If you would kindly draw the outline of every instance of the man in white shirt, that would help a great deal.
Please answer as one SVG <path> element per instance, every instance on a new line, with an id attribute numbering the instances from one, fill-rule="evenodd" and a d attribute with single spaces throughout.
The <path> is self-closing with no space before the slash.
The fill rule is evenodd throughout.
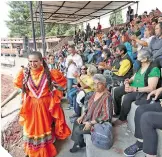
<path id="1" fill-rule="evenodd" d="M 74 76 L 73 76 L 75 72 L 80 72 L 80 69 L 83 64 L 83 63 L 82 59 L 80 55 L 76 53 L 75 47 L 74 45 L 70 45 L 68 49 L 68 51 L 70 55 L 67 56 L 65 65 L 67 69 L 67 93 L 72 87 L 72 85 L 77 83 L 77 82 Z"/>

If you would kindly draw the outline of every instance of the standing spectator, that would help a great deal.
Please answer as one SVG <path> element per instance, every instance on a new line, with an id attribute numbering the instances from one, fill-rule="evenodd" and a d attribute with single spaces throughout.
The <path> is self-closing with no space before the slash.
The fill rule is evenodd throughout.
<path id="1" fill-rule="evenodd" d="M 97 33 L 101 33 L 102 31 L 102 29 L 101 31 L 102 27 L 100 23 L 98 23 L 97 29 Z"/>
<path id="2" fill-rule="evenodd" d="M 126 15 L 127 17 L 127 22 L 131 22 L 133 20 L 134 16 L 134 11 L 131 7 L 130 5 L 128 8 L 128 10 Z"/>
<path id="3" fill-rule="evenodd" d="M 76 80 L 74 76 L 73 76 L 75 72 L 79 71 L 81 67 L 83 64 L 83 62 L 81 57 L 78 53 L 77 55 L 74 45 L 70 45 L 68 49 L 68 52 L 71 54 L 67 56 L 65 65 L 67 69 L 67 91 L 69 91 L 72 87 L 73 84 L 76 84 Z"/>
<path id="4" fill-rule="evenodd" d="M 89 22 L 86 29 L 87 38 L 89 38 L 91 33 L 91 28 Z"/>
<path id="5" fill-rule="evenodd" d="M 61 56 L 60 55 L 58 64 L 58 68 L 64 75 L 66 71 L 64 70 L 66 70 L 65 61 L 63 57 Z"/>
<path id="6" fill-rule="evenodd" d="M 92 31 L 92 36 L 95 37 L 96 35 L 96 28 L 94 27 Z"/>
<path id="7" fill-rule="evenodd" d="M 57 67 L 55 63 L 55 59 L 54 55 L 49 55 L 48 58 L 48 66 L 49 70 L 56 69 L 57 69 Z"/>

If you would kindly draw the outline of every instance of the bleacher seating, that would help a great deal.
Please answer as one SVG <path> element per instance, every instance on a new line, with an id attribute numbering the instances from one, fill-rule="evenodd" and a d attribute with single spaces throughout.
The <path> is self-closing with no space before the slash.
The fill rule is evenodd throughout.
<path id="1" fill-rule="evenodd" d="M 64 38 L 51 50 L 55 52 L 61 49 L 62 45 L 63 47 L 65 43 L 68 43 L 68 41 L 72 41 L 73 39 L 73 37 L 71 36 L 69 36 Z"/>

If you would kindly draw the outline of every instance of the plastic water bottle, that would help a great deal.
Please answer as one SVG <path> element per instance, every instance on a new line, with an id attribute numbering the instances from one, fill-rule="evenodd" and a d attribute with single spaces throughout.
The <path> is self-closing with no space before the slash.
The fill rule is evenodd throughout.
<path id="1" fill-rule="evenodd" d="M 120 86 L 123 86 L 124 84 L 122 80 L 120 83 Z"/>
<path id="2" fill-rule="evenodd" d="M 155 103 L 155 98 L 152 98 L 152 101 L 149 103 L 151 104 Z"/>

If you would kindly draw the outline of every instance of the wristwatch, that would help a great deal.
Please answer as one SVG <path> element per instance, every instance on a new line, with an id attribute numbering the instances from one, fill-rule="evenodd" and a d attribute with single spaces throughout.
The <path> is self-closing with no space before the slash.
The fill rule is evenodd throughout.
<path id="1" fill-rule="evenodd" d="M 138 92 L 139 91 L 137 86 L 136 88 L 136 92 Z"/>

